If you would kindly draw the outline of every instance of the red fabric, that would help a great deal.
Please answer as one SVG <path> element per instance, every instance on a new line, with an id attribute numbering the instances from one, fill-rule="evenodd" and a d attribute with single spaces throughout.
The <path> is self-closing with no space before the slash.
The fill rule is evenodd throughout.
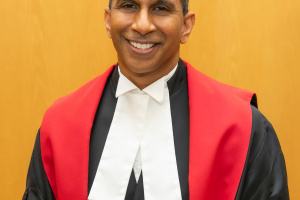
<path id="1" fill-rule="evenodd" d="M 189 171 L 190 200 L 233 200 L 235 197 L 245 162 L 246 157 L 251 134 L 252 118 L 250 103 L 253 94 L 244 90 L 239 89 L 217 82 L 198 72 L 187 63 L 184 63 L 187 65 L 190 115 L 190 148 Z"/>
<path id="2" fill-rule="evenodd" d="M 190 200 L 223 200 L 234 199 L 242 172 L 246 157 L 250 137 L 252 120 L 251 115 L 250 101 L 253 94 L 215 81 L 198 72 L 187 63 L 188 74 L 189 102 L 190 110 L 190 172 L 189 176 L 190 196 Z M 67 96 L 56 101 L 47 111 L 43 120 L 40 132 L 42 160 L 46 173 L 55 196 L 57 200 L 86 200 L 88 196 L 87 192 L 88 184 L 88 166 L 90 134 L 95 114 L 107 79 L 112 70 L 112 66 L 107 72 L 88 83 L 75 92 Z"/>
<path id="3" fill-rule="evenodd" d="M 40 134 L 40 139 L 42 159 L 45 171 L 52 189 L 54 193 L 56 200 L 87 200 L 88 180 L 88 170 L 90 134 L 95 114 L 107 79 L 113 68 L 112 67 L 102 75 L 89 82 L 75 92 L 56 101 L 47 111 L 43 119 Z"/>

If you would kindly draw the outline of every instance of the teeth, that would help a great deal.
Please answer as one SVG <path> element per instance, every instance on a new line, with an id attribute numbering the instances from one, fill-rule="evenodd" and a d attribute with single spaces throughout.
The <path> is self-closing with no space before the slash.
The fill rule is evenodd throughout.
<path id="1" fill-rule="evenodd" d="M 154 46 L 156 44 L 144 44 L 133 42 L 130 41 L 131 45 L 139 49 L 144 50 L 148 49 Z"/>

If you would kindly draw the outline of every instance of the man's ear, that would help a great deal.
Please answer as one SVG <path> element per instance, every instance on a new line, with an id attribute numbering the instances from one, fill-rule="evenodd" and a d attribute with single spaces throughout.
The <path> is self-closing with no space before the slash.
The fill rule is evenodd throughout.
<path id="1" fill-rule="evenodd" d="M 107 33 L 109 38 L 111 38 L 111 11 L 108 6 L 107 8 L 106 6 L 104 14 L 104 20 Z"/>
<path id="2" fill-rule="evenodd" d="M 191 12 L 188 12 L 184 17 L 184 25 L 182 30 L 181 41 L 180 40 L 181 44 L 182 44 L 186 43 L 195 23 L 195 13 Z"/>

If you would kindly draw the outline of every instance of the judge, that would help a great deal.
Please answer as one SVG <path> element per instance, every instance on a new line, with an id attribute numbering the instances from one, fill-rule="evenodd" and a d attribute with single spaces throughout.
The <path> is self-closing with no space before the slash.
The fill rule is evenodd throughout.
<path id="1" fill-rule="evenodd" d="M 118 64 L 112 66 L 103 74 L 83 86 L 71 94 L 57 100 L 46 112 L 37 136 L 29 168 L 23 200 L 136 200 L 246 200 L 289 199 L 284 158 L 276 135 L 270 123 L 257 109 L 256 97 L 253 93 L 217 82 L 197 71 L 188 63 L 179 58 L 180 44 L 186 43 L 191 32 L 195 21 L 195 14 L 188 11 L 188 0 L 111 0 L 105 11 L 105 24 L 108 35 L 112 40 L 118 56 Z"/>

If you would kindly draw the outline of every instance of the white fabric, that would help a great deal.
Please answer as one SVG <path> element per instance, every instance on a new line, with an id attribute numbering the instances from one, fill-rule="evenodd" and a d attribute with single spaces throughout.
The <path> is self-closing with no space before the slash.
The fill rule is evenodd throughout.
<path id="1" fill-rule="evenodd" d="M 139 149 L 137 153 L 137 157 L 136 155 L 135 161 L 133 167 L 135 177 L 137 184 L 141 173 L 142 167 L 141 152 L 139 147 Z"/>
<path id="2" fill-rule="evenodd" d="M 92 188 L 89 195 L 89 200 L 124 200 L 131 172 L 133 167 L 137 181 L 142 168 L 145 200 L 164 200 L 168 199 L 177 200 L 181 200 L 181 194 L 177 168 L 174 144 L 170 106 L 169 93 L 167 85 L 167 81 L 174 73 L 177 67 L 177 65 L 168 75 L 158 80 L 141 91 L 119 71 L 120 75 L 116 95 L 118 99 L 115 112 L 105 145 Z"/>

